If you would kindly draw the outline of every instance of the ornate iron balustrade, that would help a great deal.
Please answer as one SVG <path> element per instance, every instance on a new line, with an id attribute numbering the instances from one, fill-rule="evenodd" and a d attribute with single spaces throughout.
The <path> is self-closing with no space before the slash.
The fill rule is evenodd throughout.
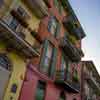
<path id="1" fill-rule="evenodd" d="M 81 54 L 79 49 L 78 49 L 68 40 L 66 36 L 62 38 L 61 38 L 60 42 L 60 46 L 61 46 L 67 57 L 68 56 L 71 60 L 71 61 L 75 62 L 79 62 L 81 60 L 82 54 Z"/>
<path id="2" fill-rule="evenodd" d="M 56 74 L 55 79 L 55 83 L 60 86 L 65 87 L 63 88 L 69 92 L 76 93 L 78 93 L 80 90 L 80 84 L 78 83 L 72 82 L 70 78 L 70 80 L 66 78 L 65 72 L 63 71 L 57 71 Z M 67 74 L 68 74 L 68 73 L 67 72 Z"/>
<path id="3" fill-rule="evenodd" d="M 18 34 L 9 27 L 4 21 L 0 20 L 0 31 L 1 35 L 0 33 L 0 38 L 6 40 L 6 44 L 7 42 L 10 46 L 11 44 L 11 47 L 16 48 L 16 50 L 20 51 L 18 52 L 21 53 L 19 52 L 24 53 L 22 54 L 28 57 L 39 56 L 41 55 L 37 52 L 35 50 L 28 42 L 21 37 L 20 36 L 19 34 Z"/>
<path id="4" fill-rule="evenodd" d="M 42 18 L 43 18 L 43 17 L 48 15 L 48 8 L 43 0 L 24 0 L 29 6 L 30 8 L 34 13 L 37 17 Z M 45 1 L 46 1 L 47 0 L 45 0 Z"/>
<path id="5" fill-rule="evenodd" d="M 77 19 L 76 21 L 76 18 L 71 15 L 69 16 L 65 16 L 63 22 L 63 23 L 65 27 L 69 32 L 70 33 L 73 35 L 79 40 L 85 37 L 85 34 L 83 30 L 80 25 L 77 24 L 79 23 Z"/>
<path id="6" fill-rule="evenodd" d="M 99 91 L 100 93 L 100 89 L 99 85 L 92 75 L 91 76 L 89 72 L 84 72 L 85 81 L 86 79 L 90 84 L 93 88 L 94 86 L 94 90 L 98 92 Z"/>

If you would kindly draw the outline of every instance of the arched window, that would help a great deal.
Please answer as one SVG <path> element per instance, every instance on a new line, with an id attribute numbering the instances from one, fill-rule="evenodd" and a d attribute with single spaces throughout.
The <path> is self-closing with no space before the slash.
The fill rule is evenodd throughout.
<path id="1" fill-rule="evenodd" d="M 60 95 L 60 99 L 58 100 L 66 100 L 66 97 L 64 92 L 61 92 Z"/>
<path id="2" fill-rule="evenodd" d="M 11 63 L 9 59 L 6 54 L 0 54 L 0 67 L 2 67 L 8 70 L 11 70 Z"/>

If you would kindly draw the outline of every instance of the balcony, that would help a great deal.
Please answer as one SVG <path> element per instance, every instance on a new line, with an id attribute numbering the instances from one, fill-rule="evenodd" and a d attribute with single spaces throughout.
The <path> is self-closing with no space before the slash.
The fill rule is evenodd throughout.
<path id="1" fill-rule="evenodd" d="M 61 37 L 60 44 L 60 45 L 65 53 L 65 55 L 69 57 L 72 62 L 79 62 L 81 59 L 82 55 L 80 51 L 81 51 L 81 50 L 75 47 L 67 38 L 68 37 L 63 37 L 62 39 Z"/>
<path id="2" fill-rule="evenodd" d="M 67 1 L 69 0 L 61 0 L 62 5 L 66 11 L 66 12 L 70 14 L 74 13 L 72 8 L 69 2 Z"/>
<path id="3" fill-rule="evenodd" d="M 0 20 L 0 39 L 2 39 L 6 41 L 7 44 L 8 42 L 8 46 L 9 45 L 17 50 L 25 56 L 27 57 L 40 56 L 40 54 L 36 51 L 35 50 L 26 40 L 21 37 L 7 25 L 4 21 Z"/>
<path id="4" fill-rule="evenodd" d="M 78 18 L 76 16 L 68 0 L 61 0 L 62 5 L 68 14 L 68 16 L 66 17 L 64 17 L 64 21 L 63 22 L 64 26 L 68 29 L 69 32 L 76 36 L 77 39 L 82 39 L 86 36 L 80 24 L 77 28 L 77 24 L 74 24 L 78 22 L 79 25 L 79 23 Z"/>
<path id="5" fill-rule="evenodd" d="M 93 88 L 94 86 L 94 88 L 97 92 L 97 89 L 100 93 L 100 88 L 99 83 L 97 83 L 96 79 L 88 72 L 84 72 L 85 79 L 90 83 Z"/>
<path id="6" fill-rule="evenodd" d="M 65 76 L 64 71 L 57 71 L 56 74 L 55 83 L 60 86 L 62 87 L 69 92 L 74 93 L 78 93 L 80 90 L 80 84 L 79 83 L 71 82 L 71 79 L 65 78 Z"/>
<path id="7" fill-rule="evenodd" d="M 28 24 L 26 20 L 29 19 L 25 17 L 20 14 L 19 13 L 18 11 L 14 10 L 11 11 L 12 16 L 18 20 L 21 24 L 23 26 L 26 28 L 28 27 Z"/>
<path id="8" fill-rule="evenodd" d="M 24 0 L 29 6 L 32 11 L 32 13 L 33 11 L 35 15 L 40 18 L 44 18 L 43 17 L 48 15 L 48 8 L 43 0 Z M 48 0 L 44 0 L 46 1 Z"/>
<path id="9" fill-rule="evenodd" d="M 83 39 L 85 36 L 85 34 L 77 19 L 71 15 L 69 16 L 64 17 L 63 23 L 65 27 L 69 32 L 70 33 L 75 36 L 78 40 Z"/>

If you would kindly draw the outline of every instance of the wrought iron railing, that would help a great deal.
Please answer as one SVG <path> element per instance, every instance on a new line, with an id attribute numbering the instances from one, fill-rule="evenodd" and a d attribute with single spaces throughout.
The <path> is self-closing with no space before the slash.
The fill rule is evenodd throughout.
<path id="1" fill-rule="evenodd" d="M 77 62 L 81 60 L 81 55 L 78 49 L 68 40 L 66 36 L 62 38 L 61 37 L 60 44 L 60 45 L 63 49 L 67 57 L 68 56 L 74 63 L 74 61 L 78 61 Z"/>
<path id="2" fill-rule="evenodd" d="M 0 35 L 1 39 L 6 39 L 4 40 L 10 41 L 8 43 L 13 46 L 10 47 L 17 48 L 15 49 L 21 52 L 26 56 L 29 57 L 36 56 L 40 56 L 40 54 L 34 50 L 34 48 L 30 45 L 32 44 L 29 44 L 26 40 L 21 37 L 19 37 L 21 36 L 16 33 L 18 32 L 16 32 L 10 28 L 8 24 L 7 24 L 2 20 L 0 18 L 0 30 L 1 34 Z"/>
<path id="3" fill-rule="evenodd" d="M 75 92 L 75 93 L 80 91 L 80 86 L 79 82 L 75 82 L 71 81 L 71 77 L 69 81 L 69 77 L 67 80 L 65 73 L 65 71 L 56 71 L 55 82 L 57 84 L 63 87 L 68 91 L 71 92 Z M 68 72 L 67 74 L 69 74 Z"/>

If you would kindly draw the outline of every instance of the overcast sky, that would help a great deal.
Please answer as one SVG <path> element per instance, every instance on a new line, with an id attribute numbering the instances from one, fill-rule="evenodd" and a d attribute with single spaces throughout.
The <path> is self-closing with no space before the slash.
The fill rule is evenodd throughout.
<path id="1" fill-rule="evenodd" d="M 99 64 L 100 60 L 100 0 L 69 0 L 79 20 L 82 25 L 85 32 L 87 36 L 84 38 L 82 42 L 83 44 L 82 43 L 83 50 L 85 54 L 85 56 L 83 60 L 93 60 L 94 63 L 99 73 L 100 73 L 100 62 Z"/>

